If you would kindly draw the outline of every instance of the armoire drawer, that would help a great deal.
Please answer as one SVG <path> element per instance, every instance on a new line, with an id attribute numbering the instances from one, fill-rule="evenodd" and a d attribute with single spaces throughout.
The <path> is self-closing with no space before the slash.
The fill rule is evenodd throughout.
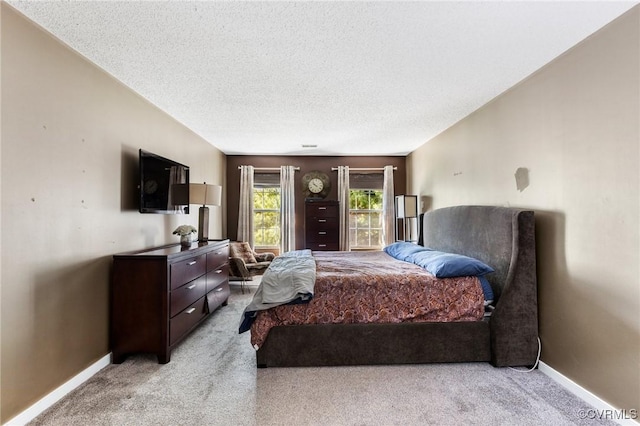
<path id="1" fill-rule="evenodd" d="M 311 242 L 307 244 L 307 248 L 311 250 L 320 251 L 338 251 L 339 249 L 339 243 L 333 242 L 329 242 L 325 243 L 321 242 Z"/>
<path id="2" fill-rule="evenodd" d="M 338 233 L 334 230 L 328 231 L 322 230 L 317 231 L 309 231 L 307 237 L 307 241 L 310 243 L 331 243 L 336 242 L 338 238 Z"/>
<path id="3" fill-rule="evenodd" d="M 338 205 L 321 205 L 312 203 L 306 204 L 306 217 L 338 217 Z"/>

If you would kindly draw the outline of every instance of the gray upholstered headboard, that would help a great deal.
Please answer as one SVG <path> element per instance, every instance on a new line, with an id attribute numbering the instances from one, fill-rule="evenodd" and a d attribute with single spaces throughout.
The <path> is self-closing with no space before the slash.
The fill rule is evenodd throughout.
<path id="1" fill-rule="evenodd" d="M 456 206 L 436 210 L 424 214 L 422 228 L 423 245 L 437 250 L 461 254 L 479 259 L 494 268 L 496 272 L 486 275 L 493 288 L 496 300 L 496 308 L 490 320 L 493 360 L 494 365 L 501 365 L 500 357 L 513 358 L 514 353 L 522 354 L 522 360 L 530 360 L 532 354 L 537 353 L 537 291 L 534 211 L 521 209 L 489 206 Z"/>

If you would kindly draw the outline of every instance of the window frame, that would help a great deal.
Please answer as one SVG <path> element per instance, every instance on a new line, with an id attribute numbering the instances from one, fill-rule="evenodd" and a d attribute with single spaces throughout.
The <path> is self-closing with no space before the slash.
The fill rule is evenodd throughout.
<path id="1" fill-rule="evenodd" d="M 280 185 L 254 183 L 252 195 L 253 195 L 254 203 L 252 215 L 253 215 L 253 231 L 254 245 L 256 249 L 272 249 L 280 247 L 281 225 L 281 220 L 280 216 L 281 208 L 281 190 Z M 264 191 L 269 189 L 277 189 L 278 195 L 278 204 L 277 208 L 256 208 L 256 197 L 258 192 L 264 193 Z M 266 228 L 264 226 L 258 227 L 257 213 L 275 213 L 276 217 L 277 225 L 276 227 Z M 277 240 L 275 244 L 271 245 L 271 244 L 259 244 L 258 240 L 259 230 L 262 230 L 261 237 L 264 237 L 264 230 L 267 229 L 277 229 Z M 264 243 L 264 238 L 259 239 L 263 243 Z M 261 221 L 262 226 L 265 221 Z"/>
<path id="2" fill-rule="evenodd" d="M 383 190 L 374 188 L 350 188 L 349 207 L 349 239 L 350 249 L 358 251 L 375 250 L 381 250 L 383 246 L 382 237 L 383 226 L 382 225 L 383 206 L 382 204 Z M 351 207 L 352 192 L 366 192 L 370 192 L 368 195 L 367 205 L 371 208 L 371 193 L 375 193 L 379 194 L 381 201 L 380 209 L 355 209 Z M 369 230 L 369 245 L 365 246 L 356 244 L 358 241 L 358 237 L 357 233 L 359 229 L 362 230 L 364 229 Z M 358 222 L 357 217 L 358 214 L 369 214 L 368 227 L 357 227 Z M 380 219 L 378 226 L 374 227 L 371 226 L 371 213 L 377 213 Z M 378 245 L 372 245 L 371 243 L 371 230 L 378 230 Z M 354 228 L 351 226 L 352 222 L 352 213 L 355 217 L 354 220 L 356 227 Z M 353 230 L 354 232 L 354 241 L 351 240 Z"/>

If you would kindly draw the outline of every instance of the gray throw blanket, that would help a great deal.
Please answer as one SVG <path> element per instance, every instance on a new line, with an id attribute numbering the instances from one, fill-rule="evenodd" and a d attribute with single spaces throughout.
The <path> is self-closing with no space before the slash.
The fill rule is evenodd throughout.
<path id="1" fill-rule="evenodd" d="M 313 298 L 316 273 L 316 264 L 310 250 L 298 250 L 289 252 L 275 258 L 263 275 L 262 280 L 251 302 L 245 309 L 242 316 L 239 332 L 242 333 L 250 329 L 251 325 L 258 311 L 267 309 L 277 306 L 292 303 L 304 303 L 309 301 Z"/>

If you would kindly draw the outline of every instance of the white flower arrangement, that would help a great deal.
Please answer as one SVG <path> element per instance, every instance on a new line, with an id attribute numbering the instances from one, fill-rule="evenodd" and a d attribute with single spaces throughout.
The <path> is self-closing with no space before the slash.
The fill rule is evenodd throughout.
<path id="1" fill-rule="evenodd" d="M 181 236 L 184 236 L 188 235 L 192 233 L 197 233 L 197 229 L 194 227 L 190 225 L 179 225 L 173 232 L 173 234 Z"/>

